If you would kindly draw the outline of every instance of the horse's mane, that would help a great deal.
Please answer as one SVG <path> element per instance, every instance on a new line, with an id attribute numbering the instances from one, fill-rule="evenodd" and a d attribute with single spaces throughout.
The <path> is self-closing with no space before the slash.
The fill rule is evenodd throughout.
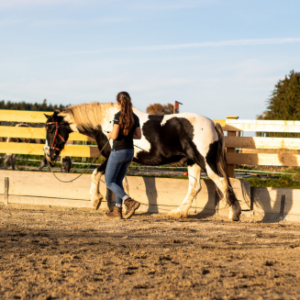
<path id="1" fill-rule="evenodd" d="M 112 109 L 114 105 L 113 103 L 106 103 L 93 102 L 89 103 L 85 103 L 77 105 L 70 106 L 62 110 L 58 115 L 69 115 L 71 123 L 76 125 L 79 130 L 93 129 L 102 124 L 104 119 L 109 118 L 108 111 L 111 107 Z"/>

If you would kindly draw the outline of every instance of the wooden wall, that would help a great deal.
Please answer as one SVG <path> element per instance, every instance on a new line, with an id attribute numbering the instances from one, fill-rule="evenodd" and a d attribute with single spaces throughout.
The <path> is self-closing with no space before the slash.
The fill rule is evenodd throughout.
<path id="1" fill-rule="evenodd" d="M 91 207 L 90 196 L 89 192 L 91 184 L 91 175 L 83 175 L 78 179 L 71 183 L 64 183 L 60 182 L 54 177 L 52 173 L 40 172 L 6 171 L 0 171 L 0 202 L 5 202 L 5 178 L 8 178 L 9 183 L 8 192 L 8 203 L 38 204 L 80 207 Z M 188 192 L 188 180 L 184 179 L 155 178 L 147 177 L 128 176 L 130 196 L 142 203 L 141 211 L 152 212 L 167 212 L 179 206 Z M 225 209 L 225 204 L 219 200 L 214 183 L 210 180 L 201 180 L 202 189 L 194 201 L 192 207 L 192 211 L 200 212 L 204 209 L 208 210 L 221 209 Z M 251 208 L 250 185 L 248 182 L 244 182 L 234 179 L 230 179 L 237 197 L 241 202 L 243 210 L 248 210 Z M 65 181 L 75 178 L 79 174 L 68 174 L 56 173 L 57 177 Z M 101 182 L 100 190 L 105 197 L 106 193 L 105 183 Z M 105 202 L 102 206 L 107 207 Z M 102 180 L 106 180 L 103 175 Z"/>
<path id="2" fill-rule="evenodd" d="M 89 208 L 93 209 L 91 205 L 89 192 L 91 183 L 90 175 L 83 175 L 77 180 L 71 183 L 62 183 L 56 180 L 51 173 L 12 171 L 0 171 L 0 202 L 11 204 L 23 204 Z M 249 182 L 245 182 L 235 179 L 231 179 L 235 194 L 240 202 L 244 213 L 260 215 L 264 219 L 270 219 L 300 221 L 300 190 L 295 189 L 275 188 L 251 188 Z M 141 202 L 140 212 L 165 213 L 179 206 L 182 202 L 187 192 L 188 186 L 188 180 L 184 179 L 178 179 L 156 178 L 128 176 L 129 188 L 129 194 L 135 199 Z M 201 180 L 202 189 L 193 202 L 192 206 L 189 213 L 199 215 L 228 214 L 228 208 L 219 198 L 216 192 L 214 183 L 210 180 Z M 56 173 L 59 178 L 63 180 L 70 180 L 77 176 L 76 174 L 62 174 Z M 105 185 L 102 181 L 100 188 L 101 193 L 105 196 L 107 191 Z M 102 203 L 101 208 L 107 209 L 107 203 L 105 198 Z M 8 183 L 7 196 L 6 193 L 6 183 Z"/>

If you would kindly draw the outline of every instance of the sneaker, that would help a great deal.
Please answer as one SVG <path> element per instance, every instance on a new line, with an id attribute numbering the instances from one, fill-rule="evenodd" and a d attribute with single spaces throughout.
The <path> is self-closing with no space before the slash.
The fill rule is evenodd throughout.
<path id="1" fill-rule="evenodd" d="M 124 215 L 124 219 L 129 219 L 139 207 L 140 205 L 140 203 L 130 198 L 124 201 L 124 206 L 125 204 L 127 211 L 126 209 L 126 214 Z"/>
<path id="2" fill-rule="evenodd" d="M 114 208 L 109 212 L 105 215 L 108 218 L 117 218 L 122 219 L 122 208 L 120 207 L 114 206 Z"/>

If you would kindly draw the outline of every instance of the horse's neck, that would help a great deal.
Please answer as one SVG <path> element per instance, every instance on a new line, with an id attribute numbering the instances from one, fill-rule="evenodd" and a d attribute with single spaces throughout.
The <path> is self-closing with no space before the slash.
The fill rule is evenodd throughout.
<path id="1" fill-rule="evenodd" d="M 112 129 L 114 116 L 118 111 L 117 107 L 115 105 L 99 104 L 100 108 L 98 112 L 96 109 L 90 112 L 88 123 L 84 118 L 81 123 L 80 117 L 77 123 L 70 113 L 65 116 L 65 121 L 67 121 L 72 132 L 78 132 L 82 134 L 87 136 L 94 137 L 100 133 L 98 132 L 104 132 L 113 130 Z"/>
<path id="2" fill-rule="evenodd" d="M 94 108 L 89 114 L 89 123 L 85 119 L 81 122 L 80 118 L 76 119 L 80 121 L 76 122 L 71 113 L 66 115 L 65 116 L 65 121 L 67 121 L 72 132 L 78 132 L 87 136 L 94 137 L 99 134 L 100 131 L 106 135 L 108 131 L 111 131 L 113 127 L 113 122 L 115 114 L 119 111 L 117 106 L 110 103 L 98 104 L 99 106 L 95 107 L 95 103 L 91 103 L 93 104 L 87 109 Z M 140 119 L 148 115 L 140 111 L 133 107 L 133 111 Z"/>

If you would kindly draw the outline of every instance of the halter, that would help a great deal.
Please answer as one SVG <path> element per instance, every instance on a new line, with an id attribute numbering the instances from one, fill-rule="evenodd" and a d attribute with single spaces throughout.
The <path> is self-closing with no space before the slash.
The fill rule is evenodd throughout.
<path id="1" fill-rule="evenodd" d="M 50 148 L 51 149 L 58 151 L 60 151 L 60 149 L 59 148 L 55 148 L 54 146 L 56 139 L 57 135 L 65 144 L 66 142 L 62 136 L 58 133 L 58 122 L 49 122 L 45 124 L 47 125 L 51 125 L 55 124 L 56 128 L 55 134 L 52 144 Z"/>

